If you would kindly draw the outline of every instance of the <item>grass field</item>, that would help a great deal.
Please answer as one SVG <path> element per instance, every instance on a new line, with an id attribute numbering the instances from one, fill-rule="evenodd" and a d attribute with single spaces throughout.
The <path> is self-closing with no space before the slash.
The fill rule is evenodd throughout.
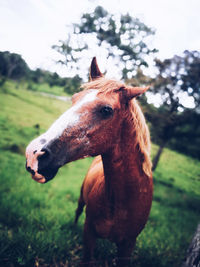
<path id="1" fill-rule="evenodd" d="M 71 163 L 61 168 L 55 179 L 44 185 L 39 184 L 33 181 L 25 169 L 25 163 L 24 150 L 29 141 L 41 133 L 63 112 L 69 107 L 68 103 L 41 96 L 38 92 L 34 92 L 23 89 L 12 82 L 4 84 L 4 88 L 0 88 L 0 195 L 0 266 L 78 266 L 82 253 L 82 234 L 84 219 L 84 213 L 80 218 L 78 225 L 74 226 L 73 221 L 81 184 L 92 159 L 86 159 Z M 198 161 L 172 151 L 165 149 L 158 167 L 154 175 L 154 199 L 149 220 L 144 230 L 138 239 L 132 258 L 135 266 L 154 266 L 180 266 L 192 236 L 199 221 L 200 211 L 200 165 Z M 95 255 L 97 266 L 111 266 L 115 259 L 116 247 L 107 241 L 100 240 L 97 244 Z M 154 154 L 156 146 L 152 146 Z"/>

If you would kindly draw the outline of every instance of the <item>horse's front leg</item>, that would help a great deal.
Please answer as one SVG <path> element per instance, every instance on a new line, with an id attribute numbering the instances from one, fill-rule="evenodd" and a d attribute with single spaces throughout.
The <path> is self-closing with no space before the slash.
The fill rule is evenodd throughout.
<path id="1" fill-rule="evenodd" d="M 84 245 L 83 258 L 81 266 L 88 266 L 92 267 L 93 265 L 93 258 L 94 250 L 96 242 L 96 239 L 95 232 L 94 232 L 92 224 L 89 222 L 87 218 L 86 219 L 84 227 L 84 232 L 83 239 Z"/>
<path id="2" fill-rule="evenodd" d="M 136 239 L 132 239 L 134 240 L 125 240 L 117 244 L 117 257 L 118 255 L 117 262 L 117 267 L 121 267 L 130 266 L 131 255 L 135 245 Z"/>

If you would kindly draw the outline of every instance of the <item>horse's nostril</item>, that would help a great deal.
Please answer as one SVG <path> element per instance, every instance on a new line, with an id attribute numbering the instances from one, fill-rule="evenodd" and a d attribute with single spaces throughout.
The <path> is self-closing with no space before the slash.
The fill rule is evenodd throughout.
<path id="1" fill-rule="evenodd" d="M 45 159 L 50 158 L 50 154 L 51 154 L 49 150 L 45 148 L 44 147 L 41 151 L 41 153 L 42 154 L 38 155 L 37 159 L 39 160 L 40 159 Z"/>
<path id="2" fill-rule="evenodd" d="M 33 175 L 35 175 L 35 171 L 31 169 L 32 168 L 28 166 L 26 169 L 28 170 L 26 171 L 28 171 Z"/>

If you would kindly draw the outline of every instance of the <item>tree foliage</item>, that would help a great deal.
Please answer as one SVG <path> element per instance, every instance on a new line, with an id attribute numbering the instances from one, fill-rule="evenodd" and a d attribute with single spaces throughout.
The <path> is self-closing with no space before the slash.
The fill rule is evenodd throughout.
<path id="1" fill-rule="evenodd" d="M 21 56 L 21 55 L 15 53 L 11 53 L 7 51 L 3 52 L 0 52 L 0 76 L 1 76 L 12 79 L 18 79 L 22 78 L 27 75 L 28 75 L 29 69 L 26 63 Z"/>
<path id="2" fill-rule="evenodd" d="M 196 51 L 185 51 L 183 59 L 183 65 L 185 66 L 184 71 L 184 72 L 181 76 L 182 83 L 181 86 L 182 90 L 186 91 L 189 96 L 193 97 L 194 101 L 195 109 L 199 114 L 200 110 L 200 52 Z"/>
<path id="3" fill-rule="evenodd" d="M 185 51 L 183 56 L 174 56 L 173 58 L 162 61 L 157 59 L 156 64 L 158 70 L 158 74 L 155 79 L 152 80 L 152 89 L 154 94 L 160 94 L 162 101 L 162 105 L 157 109 L 147 105 L 146 112 L 147 119 L 152 123 L 152 130 L 153 140 L 160 145 L 158 153 L 161 153 L 164 146 L 168 145 L 182 152 L 184 152 L 200 158 L 200 153 L 198 148 L 200 143 L 199 137 L 200 129 L 200 74 L 200 54 L 196 51 Z M 159 159 L 155 158 L 154 170 Z"/>
<path id="4" fill-rule="evenodd" d="M 142 66 L 148 67 L 147 58 L 148 55 L 156 52 L 158 50 L 149 48 L 148 43 L 148 38 L 154 34 L 154 30 L 148 27 L 137 18 L 133 18 L 129 14 L 117 16 L 109 13 L 99 5 L 92 13 L 86 13 L 82 15 L 81 20 L 79 24 L 73 24 L 73 36 L 69 35 L 66 41 L 60 41 L 59 45 L 52 46 L 65 57 L 60 62 L 68 66 L 72 66 L 73 62 L 78 62 L 83 55 L 82 51 L 88 49 L 93 50 L 94 45 L 98 45 L 98 49 L 104 48 L 104 55 L 111 57 L 116 60 L 121 67 L 122 71 L 122 77 L 125 79 L 133 73 L 133 71 Z"/>
<path id="5" fill-rule="evenodd" d="M 35 70 L 31 70 L 23 59 L 19 54 L 11 53 L 7 51 L 3 52 L 0 52 L 0 86 L 3 86 L 7 78 L 8 79 L 21 80 L 21 79 L 25 80 L 29 82 L 28 86 L 29 90 L 34 90 L 33 83 L 40 84 L 48 83 L 51 86 L 58 86 L 63 87 L 65 92 L 69 94 L 73 94 L 79 91 L 81 83 L 81 78 L 77 75 L 74 77 L 65 78 L 61 77 L 55 72 L 53 73 L 49 71 L 38 68 Z"/>
<path id="6" fill-rule="evenodd" d="M 82 80 L 82 79 L 77 75 L 72 78 L 66 78 L 66 83 L 64 89 L 64 91 L 68 93 L 69 94 L 73 94 L 78 92 L 82 89 L 80 88 Z"/>
<path id="7" fill-rule="evenodd" d="M 51 86 L 65 86 L 66 80 L 66 78 L 63 78 L 59 76 L 56 72 L 53 73 L 49 71 L 43 70 L 39 68 L 38 67 L 35 71 L 31 71 L 30 78 L 33 82 L 38 83 L 47 83 Z"/>
<path id="8" fill-rule="evenodd" d="M 159 60 L 155 60 L 158 71 L 158 75 L 153 81 L 154 93 L 158 93 L 161 95 L 163 103 L 170 113 L 174 111 L 180 110 L 184 110 L 189 107 L 193 108 L 197 111 L 199 109 L 200 101 L 200 53 L 196 51 L 185 51 L 183 56 L 174 56 L 173 58 L 164 60 L 164 61 Z M 188 101 L 190 101 L 190 106 L 188 106 Z"/>

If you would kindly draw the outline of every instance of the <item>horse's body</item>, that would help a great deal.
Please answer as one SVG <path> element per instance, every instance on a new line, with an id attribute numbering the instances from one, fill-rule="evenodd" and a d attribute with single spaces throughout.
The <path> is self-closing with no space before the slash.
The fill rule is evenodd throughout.
<path id="1" fill-rule="evenodd" d="M 147 89 L 125 87 L 125 85 L 112 80 L 107 80 L 102 76 L 94 59 L 91 66 L 91 77 L 93 81 L 85 85 L 85 90 L 81 93 L 75 95 L 73 101 L 76 104 L 72 108 L 70 115 L 77 122 L 69 125 L 59 137 L 51 139 L 54 133 L 60 119 L 44 134 L 32 142 L 27 149 L 27 168 L 32 174 L 33 179 L 42 183 L 49 179 L 52 179 L 60 166 L 67 162 L 90 155 L 100 155 L 95 158 L 86 176 L 81 189 L 81 193 L 75 219 L 76 223 L 83 209 L 86 204 L 86 218 L 84 230 L 84 256 L 83 263 L 88 264 L 92 256 L 96 238 L 106 238 L 116 243 L 118 250 L 119 265 L 124 265 L 130 257 L 135 243 L 136 238 L 144 227 L 148 218 L 152 200 L 152 180 L 150 154 L 150 142 L 149 133 L 141 110 L 134 97 L 142 93 Z M 84 114 L 82 120 L 74 115 L 74 110 L 79 114 Z M 41 140 L 45 140 L 48 146 L 43 147 Z M 64 151 L 69 155 L 62 159 Z M 64 143 L 66 149 L 63 151 L 61 147 Z M 56 161 L 55 154 L 61 157 Z M 99 91 L 96 94 L 94 90 Z"/>

